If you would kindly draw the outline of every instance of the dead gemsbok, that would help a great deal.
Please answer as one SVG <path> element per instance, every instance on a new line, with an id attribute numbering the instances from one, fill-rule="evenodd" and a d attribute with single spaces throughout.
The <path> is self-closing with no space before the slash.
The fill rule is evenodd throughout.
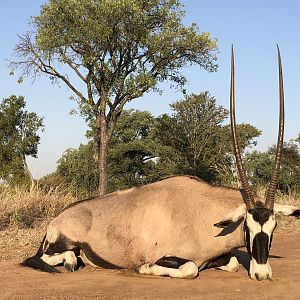
<path id="1" fill-rule="evenodd" d="M 274 197 L 278 180 L 283 144 L 284 120 L 284 101 L 282 71 L 279 48 L 278 51 L 280 110 L 278 142 L 274 168 L 265 203 L 251 192 L 241 157 L 236 133 L 234 91 L 234 58 L 232 49 L 231 89 L 230 96 L 231 124 L 234 152 L 242 189 L 212 186 L 195 178 L 184 176 L 173 177 L 154 183 L 74 203 L 61 212 L 49 225 L 45 236 L 35 256 L 26 259 L 22 264 L 23 265 L 49 272 L 58 272 L 54 266 L 62 263 L 70 272 L 77 268 L 77 260 L 80 255 L 84 263 L 99 267 L 135 269 L 141 274 L 161 275 L 180 278 L 195 278 L 201 269 L 215 267 L 229 271 L 236 271 L 240 265 L 231 251 L 246 245 L 250 260 L 249 277 L 258 280 L 269 279 L 273 276 L 268 260 L 273 232 L 276 226 L 275 213 L 300 217 L 300 209 L 294 206 L 274 204 Z"/>

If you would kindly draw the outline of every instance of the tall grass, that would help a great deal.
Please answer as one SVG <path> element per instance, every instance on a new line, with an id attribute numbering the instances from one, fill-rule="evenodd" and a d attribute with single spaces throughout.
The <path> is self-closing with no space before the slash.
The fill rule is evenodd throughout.
<path id="1" fill-rule="evenodd" d="M 34 189 L 29 191 L 19 188 L 0 187 L 0 259 L 21 257 L 30 253 L 36 249 L 44 234 L 48 223 L 67 205 L 74 201 L 74 198 L 70 195 L 64 195 L 54 190 L 52 190 L 46 193 L 39 189 Z"/>
<path id="2" fill-rule="evenodd" d="M 0 231 L 9 227 L 28 228 L 32 228 L 37 226 L 46 221 L 50 220 L 54 217 L 67 205 L 72 202 L 73 198 L 71 195 L 64 195 L 54 190 L 52 190 L 46 193 L 38 189 L 35 189 L 28 191 L 18 188 L 13 188 L 15 189 L 5 187 L 0 189 Z"/>

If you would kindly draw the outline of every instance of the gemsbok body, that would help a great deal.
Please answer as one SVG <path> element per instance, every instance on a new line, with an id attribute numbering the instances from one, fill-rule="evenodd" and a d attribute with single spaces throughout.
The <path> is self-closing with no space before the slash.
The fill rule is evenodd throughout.
<path id="1" fill-rule="evenodd" d="M 235 249 L 246 246 L 250 258 L 249 277 L 258 280 L 271 279 L 272 273 L 268 259 L 274 230 L 276 226 L 275 214 L 279 213 L 296 217 L 300 217 L 300 209 L 293 206 L 275 204 L 274 199 L 278 179 L 283 143 L 284 119 L 284 101 L 282 71 L 280 53 L 278 48 L 280 110 L 277 150 L 271 181 L 264 201 L 252 194 L 241 157 L 236 130 L 234 94 L 234 56 L 232 50 L 230 104 L 231 129 L 237 167 L 242 189 L 212 186 L 194 177 L 184 176 L 171 177 L 154 183 L 109 194 L 74 203 L 63 210 L 49 225 L 44 238 L 36 254 L 24 261 L 23 265 L 49 272 L 58 272 L 54 266 L 62 263 L 70 271 L 76 270 L 79 256 L 85 264 L 98 267 L 113 268 L 131 268 L 142 274 L 159 275 L 181 278 L 195 278 L 202 269 L 214 267 L 233 272 L 238 270 L 239 263 L 232 253 Z"/>

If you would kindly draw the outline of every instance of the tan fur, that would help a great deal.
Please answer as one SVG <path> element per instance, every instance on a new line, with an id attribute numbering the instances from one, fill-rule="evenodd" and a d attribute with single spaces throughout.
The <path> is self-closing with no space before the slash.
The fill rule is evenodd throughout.
<path id="1" fill-rule="evenodd" d="M 241 205 L 243 201 L 240 190 L 220 187 L 214 187 L 197 179 L 183 176 L 170 178 L 154 183 L 124 191 L 119 191 L 103 196 L 80 202 L 66 209 L 49 224 L 49 231 L 56 230 L 72 241 L 87 243 L 98 256 L 112 264 L 126 268 L 136 268 L 146 263 L 153 263 L 160 258 L 170 254 L 187 259 L 193 260 L 199 266 L 209 259 L 216 257 L 237 247 L 244 245 L 242 225 L 230 234 L 217 236 L 223 230 L 213 226 L 231 211 Z"/>

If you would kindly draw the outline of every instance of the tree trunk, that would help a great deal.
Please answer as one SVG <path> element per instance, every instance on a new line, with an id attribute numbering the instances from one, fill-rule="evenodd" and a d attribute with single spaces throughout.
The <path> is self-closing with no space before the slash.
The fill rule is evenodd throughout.
<path id="1" fill-rule="evenodd" d="M 99 174 L 99 178 L 98 195 L 102 195 L 106 194 L 107 190 L 107 168 L 108 146 L 108 140 L 107 129 L 106 118 L 105 114 L 101 113 L 97 115 L 97 125 L 99 134 L 95 136 L 99 140 L 95 142 L 100 146 L 97 147 L 98 152 L 97 159 Z"/>
<path id="2" fill-rule="evenodd" d="M 31 184 L 30 191 L 31 191 L 35 188 L 36 182 L 31 173 L 27 164 L 26 158 L 24 154 L 23 159 L 23 161 L 25 176 L 27 175 L 29 178 L 31 182 Z"/>

